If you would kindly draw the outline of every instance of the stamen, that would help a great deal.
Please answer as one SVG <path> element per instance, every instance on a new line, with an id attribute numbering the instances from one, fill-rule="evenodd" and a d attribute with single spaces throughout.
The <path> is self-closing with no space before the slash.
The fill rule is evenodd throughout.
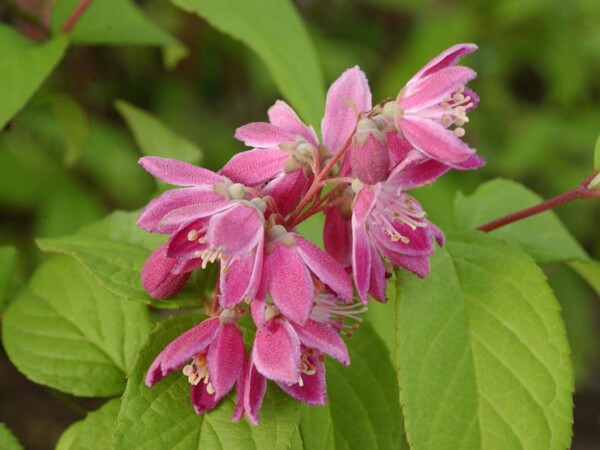
<path id="1" fill-rule="evenodd" d="M 194 241 L 198 238 L 198 231 L 196 230 L 190 230 L 187 236 L 189 242 Z"/>
<path id="2" fill-rule="evenodd" d="M 454 134 L 458 137 L 463 137 L 465 134 L 465 129 L 461 127 L 458 127 L 453 130 Z"/>
<path id="3" fill-rule="evenodd" d="M 234 183 L 228 187 L 228 192 L 231 199 L 235 200 L 239 200 L 244 199 L 245 195 L 245 187 L 243 184 L 239 183 Z"/>

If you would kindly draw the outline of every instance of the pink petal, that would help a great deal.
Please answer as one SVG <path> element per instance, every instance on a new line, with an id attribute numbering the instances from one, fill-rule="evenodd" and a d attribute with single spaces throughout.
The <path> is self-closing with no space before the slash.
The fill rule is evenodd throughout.
<path id="1" fill-rule="evenodd" d="M 243 341 L 242 334 L 235 323 L 230 323 L 222 326 L 216 335 L 212 343 L 209 347 L 207 358 L 209 376 L 209 380 L 215 391 L 215 398 L 217 402 L 232 389 L 235 383 L 241 375 L 245 365 L 246 357 L 245 347 Z"/>
<path id="2" fill-rule="evenodd" d="M 381 258 L 374 246 L 371 246 L 371 269 L 369 283 L 369 293 L 372 297 L 381 302 L 385 302 L 387 300 L 385 294 L 387 290 L 385 268 Z"/>
<path id="3" fill-rule="evenodd" d="M 246 255 L 233 259 L 227 267 L 227 270 L 221 270 L 220 283 L 221 294 L 220 303 L 223 308 L 229 308 L 240 302 L 245 298 L 254 299 L 260 284 L 263 267 L 264 249 L 264 240 L 260 239 L 255 251 Z"/>
<path id="4" fill-rule="evenodd" d="M 322 129 L 323 143 L 332 153 L 336 153 L 344 144 L 356 127 L 358 114 L 362 112 L 368 112 L 371 108 L 371 94 L 365 74 L 356 66 L 345 71 L 330 87 L 327 94 L 325 113 L 322 123 Z"/>
<path id="5" fill-rule="evenodd" d="M 289 323 L 282 321 L 271 322 L 269 330 L 257 330 L 254 345 L 254 361 L 256 368 L 261 374 L 270 379 L 286 383 L 297 383 L 299 378 L 300 354 L 300 342 L 295 332 Z"/>
<path id="6" fill-rule="evenodd" d="M 235 134 L 235 138 L 243 142 L 247 145 L 253 147 L 268 148 L 275 147 L 284 142 L 293 142 L 295 139 L 294 133 L 266 122 L 255 122 L 238 128 Z"/>
<path id="7" fill-rule="evenodd" d="M 358 227 L 363 227 L 367 219 L 375 206 L 377 197 L 382 187 L 379 184 L 374 186 L 364 186 L 356 195 L 353 206 L 352 225 L 353 231 Z"/>
<path id="8" fill-rule="evenodd" d="M 291 173 L 282 173 L 270 182 L 263 188 L 262 192 L 264 196 L 270 195 L 274 200 L 281 215 L 285 216 L 290 213 L 299 200 L 307 191 L 312 180 L 312 176 L 307 179 L 302 170 L 297 170 Z"/>
<path id="9" fill-rule="evenodd" d="M 390 156 L 390 167 L 395 167 L 399 163 L 406 158 L 409 152 L 413 150 L 413 146 L 405 139 L 398 135 L 397 131 L 387 132 L 388 148 Z"/>
<path id="10" fill-rule="evenodd" d="M 201 258 L 193 258 L 191 259 L 178 259 L 177 264 L 173 267 L 172 272 L 175 274 L 190 272 L 197 269 L 201 266 L 203 262 Z"/>
<path id="11" fill-rule="evenodd" d="M 362 302 L 366 304 L 368 303 L 368 295 L 371 267 L 371 244 L 369 241 L 367 233 L 362 229 L 353 228 L 353 272 L 355 285 Z"/>
<path id="12" fill-rule="evenodd" d="M 331 255 L 341 264 L 345 267 L 351 264 L 351 253 L 352 239 L 351 228 L 349 219 L 345 219 L 339 207 L 334 207 L 326 209 L 325 216 L 324 230 L 323 232 L 325 249 Z"/>
<path id="13" fill-rule="evenodd" d="M 319 279 L 328 286 L 343 299 L 350 299 L 353 293 L 352 284 L 348 275 L 344 269 L 333 257 L 310 242 L 301 237 L 296 234 L 297 251 L 304 262 L 317 277 Z"/>
<path id="14" fill-rule="evenodd" d="M 411 86 L 411 93 L 407 96 L 400 95 L 398 98 L 398 105 L 405 113 L 409 113 L 422 110 L 439 104 L 450 97 L 454 91 L 476 77 L 477 75 L 475 71 L 467 67 L 457 66 L 442 69 L 420 80 L 413 86 Z"/>
<path id="15" fill-rule="evenodd" d="M 308 319 L 314 298 L 314 288 L 311 276 L 303 260 L 297 251 L 296 247 L 290 247 L 280 242 L 275 245 L 271 253 L 267 255 L 265 267 L 268 279 L 268 289 L 274 303 L 285 317 L 297 323 L 304 323 Z"/>
<path id="16" fill-rule="evenodd" d="M 166 256 L 166 243 L 156 249 L 146 261 L 141 274 L 141 283 L 147 293 L 155 299 L 162 299 L 169 298 L 183 288 L 189 278 L 190 273 L 173 274 L 172 270 L 178 260 Z"/>
<path id="17" fill-rule="evenodd" d="M 217 405 L 218 400 L 215 393 L 209 394 L 207 391 L 207 385 L 201 381 L 198 385 L 191 385 L 190 388 L 191 401 L 195 411 L 198 414 L 202 414 L 213 409 Z"/>
<path id="18" fill-rule="evenodd" d="M 316 349 L 336 359 L 345 365 L 349 365 L 350 360 L 346 346 L 344 342 L 337 331 L 322 323 L 311 320 L 308 320 L 303 326 L 292 324 L 292 325 L 297 334 L 300 339 L 301 343 L 308 347 Z"/>
<path id="19" fill-rule="evenodd" d="M 445 163 L 452 164 L 460 163 L 473 155 L 475 151 L 462 141 L 451 131 L 445 128 L 441 125 L 432 121 L 415 116 L 404 116 L 399 122 L 402 132 L 407 140 L 418 150 L 430 157 Z"/>
<path id="20" fill-rule="evenodd" d="M 467 43 L 455 45 L 444 51 L 429 62 L 406 84 L 412 83 L 418 79 L 429 75 L 444 68 L 454 65 L 463 56 L 472 53 L 478 49 L 478 48 L 475 44 Z"/>
<path id="21" fill-rule="evenodd" d="M 207 169 L 201 168 L 182 161 L 172 159 L 156 157 L 141 157 L 138 163 L 147 171 L 156 177 L 170 184 L 180 186 L 213 186 L 213 185 L 226 182 L 221 176 Z"/>
<path id="22" fill-rule="evenodd" d="M 206 243 L 200 243 L 199 240 L 205 236 L 206 232 L 207 218 L 203 218 L 194 221 L 184 226 L 174 233 L 169 240 L 167 250 L 167 256 L 175 258 L 182 258 L 187 259 L 198 258 L 195 253 L 206 249 Z M 191 236 L 195 239 L 190 240 Z"/>
<path id="23" fill-rule="evenodd" d="M 254 364 L 255 354 L 254 349 L 250 357 L 250 361 L 242 379 L 238 383 L 238 398 L 235 409 L 233 414 L 232 421 L 237 421 L 241 418 L 244 411 L 248 419 L 253 425 L 258 425 L 259 421 L 258 413 L 261 407 L 264 396 L 266 392 L 267 384 L 266 378 L 257 371 Z"/>
<path id="24" fill-rule="evenodd" d="M 283 171 L 285 163 L 289 159 L 290 155 L 284 151 L 278 148 L 267 148 L 263 149 L 255 149 L 236 154 L 219 172 L 234 182 L 241 183 L 247 186 L 256 186 L 261 185 L 273 178 Z"/>
<path id="25" fill-rule="evenodd" d="M 417 163 L 408 167 L 402 167 L 401 163 L 390 175 L 387 182 L 396 186 L 400 186 L 404 191 L 413 189 L 424 185 L 428 185 L 434 182 L 438 178 L 450 170 L 450 166 L 435 160 L 429 159 L 419 152 L 415 152 L 421 157 Z"/>
<path id="26" fill-rule="evenodd" d="M 429 257 L 425 256 L 421 257 L 399 256 L 396 256 L 392 260 L 396 265 L 412 272 L 416 275 L 422 278 L 428 275 L 430 270 Z"/>
<path id="27" fill-rule="evenodd" d="M 314 366 L 316 373 L 309 375 L 305 373 L 300 374 L 303 382 L 301 387 L 299 383 L 292 384 L 282 383 L 277 383 L 279 387 L 291 397 L 313 406 L 321 406 L 325 405 L 327 400 L 326 389 L 325 369 L 323 363 L 319 360 L 317 355 L 311 355 L 308 359 L 310 363 Z"/>
<path id="28" fill-rule="evenodd" d="M 318 148 L 318 139 L 312 126 L 309 127 L 302 122 L 292 108 L 286 103 L 284 101 L 278 100 L 268 111 L 269 120 L 272 124 L 296 135 L 300 135 L 309 143 Z"/>
<path id="29" fill-rule="evenodd" d="M 387 147 L 381 143 L 371 134 L 362 146 L 355 140 L 351 148 L 350 155 L 352 171 L 362 182 L 369 184 L 374 184 L 387 178 L 390 166 L 390 162 L 389 153 Z"/>
<path id="30" fill-rule="evenodd" d="M 193 188 L 185 188 L 175 189 L 167 191 L 157 198 L 153 199 L 143 210 L 137 223 L 141 227 L 149 232 L 171 233 L 175 232 L 180 226 L 199 218 L 208 216 L 226 207 L 230 200 L 212 190 L 205 190 L 202 188 L 191 187 Z"/>
<path id="31" fill-rule="evenodd" d="M 259 240 L 263 238 L 264 234 L 264 228 L 262 216 L 257 209 L 253 206 L 238 203 L 230 209 L 216 214 L 210 220 L 206 234 L 207 238 L 207 244 L 212 248 L 221 248 L 224 255 L 231 257 L 240 256 L 248 253 L 255 248 Z"/>
<path id="32" fill-rule="evenodd" d="M 150 387 L 158 381 L 173 371 L 184 365 L 185 362 L 204 351 L 213 340 L 220 326 L 219 318 L 212 318 L 204 321 L 184 333 L 170 343 L 156 358 L 149 369 L 145 381 L 146 385 Z"/>
<path id="33" fill-rule="evenodd" d="M 477 169 L 483 166 L 486 162 L 484 158 L 478 155 L 473 155 L 468 158 L 458 163 L 451 164 L 451 167 L 460 170 L 472 170 Z"/>

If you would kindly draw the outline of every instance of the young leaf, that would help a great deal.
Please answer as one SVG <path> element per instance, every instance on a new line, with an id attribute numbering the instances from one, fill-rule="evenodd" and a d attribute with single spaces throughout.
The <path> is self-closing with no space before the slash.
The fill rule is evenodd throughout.
<path id="1" fill-rule="evenodd" d="M 134 225 L 140 213 L 132 212 L 128 213 L 117 211 L 100 221 L 85 227 L 73 235 L 57 238 L 37 240 L 38 246 L 44 251 L 66 254 L 76 259 L 101 286 L 120 298 L 151 305 L 157 308 L 175 308 L 199 306 L 214 285 L 210 283 L 212 273 L 206 270 L 197 272 L 198 276 L 188 284 L 188 288 L 169 300 L 155 300 L 146 293 L 141 285 L 140 278 L 141 271 L 148 256 L 164 242 L 164 236 L 149 233 Z"/>
<path id="2" fill-rule="evenodd" d="M 40 86 L 64 55 L 68 42 L 65 36 L 58 36 L 49 40 L 42 44 L 37 44 L 26 38 L 10 27 L 0 23 L 0 40 L 2 44 L 0 50 L 0 93 L 2 97 L 0 104 L 0 130 L 20 110 Z"/>
<path id="3" fill-rule="evenodd" d="M 158 324 L 150 335 L 148 346 L 142 350 L 129 377 L 118 418 L 115 436 L 115 449 L 151 449 L 168 447 L 172 449 L 222 448 L 244 450 L 250 448 L 287 449 L 297 431 L 300 414 L 299 403 L 288 398 L 274 386 L 270 386 L 261 411 L 261 424 L 257 427 L 252 426 L 245 420 L 235 423 L 230 422 L 234 404 L 230 397 L 223 399 L 216 409 L 203 415 L 196 415 L 190 401 L 190 388 L 187 379 L 179 372 L 173 373 L 149 389 L 144 383 L 145 375 L 151 363 L 158 354 L 171 340 L 201 321 L 203 316 L 175 316 Z"/>
<path id="4" fill-rule="evenodd" d="M 16 438 L 8 428 L 2 423 L 0 423 L 0 447 L 4 450 L 21 450 L 24 448 L 20 444 Z"/>
<path id="5" fill-rule="evenodd" d="M 13 269 L 17 253 L 15 248 L 8 246 L 2 246 L 0 249 L 0 311 L 2 310 L 3 306 L 7 299 Z"/>
<path id="6" fill-rule="evenodd" d="M 432 257 L 430 275 L 422 280 L 402 270 L 398 277 L 396 360 L 400 393 L 408 439 L 413 449 L 442 448 L 530 448 L 565 449 L 571 442 L 573 374 L 568 345 L 557 302 L 547 284 L 543 273 L 530 257 L 489 236 L 471 231 L 449 236 L 447 244 Z"/>
<path id="7" fill-rule="evenodd" d="M 578 259 L 584 261 L 589 259 L 584 250 L 564 226 L 553 211 L 548 211 L 509 225 L 505 226 L 491 232 L 495 236 L 505 240 L 508 244 L 519 248 L 534 257 L 539 264 L 547 264 Z M 460 229 L 474 229 L 490 221 L 533 205 L 540 203 L 544 200 L 525 187 L 515 182 L 502 179 L 495 179 L 479 186 L 477 190 L 469 196 L 465 196 L 459 193 L 455 200 L 455 224 Z"/>
<path id="8" fill-rule="evenodd" d="M 244 0 L 223 0 L 216 2 L 209 0 L 170 0 L 177 6 L 187 11 L 196 13 L 205 19 L 216 28 L 242 41 L 252 49 L 264 60 L 281 92 L 304 120 L 313 125 L 319 125 L 324 109 L 324 83 L 314 48 L 300 18 L 289 0 L 272 1 L 268 0 L 258 0 L 251 2 Z"/>
<path id="9" fill-rule="evenodd" d="M 112 448 L 113 435 L 116 421 L 120 406 L 120 399 L 111 399 L 97 410 L 89 413 L 86 418 L 73 424 L 63 433 L 56 446 L 56 450 L 98 449 L 108 449 Z"/>
<path id="10" fill-rule="evenodd" d="M 57 256 L 44 263 L 34 274 L 26 290 L 11 303 L 4 314 L 2 332 L 3 342 L 8 355 L 17 368 L 34 382 L 80 396 L 109 396 L 121 394 L 125 386 L 125 377 L 142 342 L 150 330 L 150 320 L 145 306 L 124 301 L 103 289 L 89 273 L 72 258 Z"/>
<path id="11" fill-rule="evenodd" d="M 150 156 L 157 156 L 182 160 L 196 165 L 200 164 L 202 156 L 202 152 L 197 146 L 186 139 L 175 134 L 166 127 L 159 121 L 146 112 L 124 101 L 117 101 L 115 106 L 126 121 L 143 153 Z"/>
<path id="12" fill-rule="evenodd" d="M 155 45 L 163 47 L 163 58 L 167 67 L 172 68 L 187 55 L 187 49 L 175 38 L 149 20 L 137 6 L 131 0 L 104 0 L 93 2 L 79 19 L 69 34 L 69 38 L 75 43 L 87 44 L 126 45 Z M 52 28 L 56 33 L 72 13 L 78 4 L 80 0 L 57 0 L 52 14 Z"/>

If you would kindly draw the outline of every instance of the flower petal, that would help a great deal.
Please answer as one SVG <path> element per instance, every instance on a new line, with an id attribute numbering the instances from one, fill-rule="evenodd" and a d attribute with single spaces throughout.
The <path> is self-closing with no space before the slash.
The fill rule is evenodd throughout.
<path id="1" fill-rule="evenodd" d="M 271 322 L 268 330 L 257 330 L 254 345 L 254 363 L 257 369 L 261 374 L 270 379 L 286 383 L 297 383 L 299 378 L 300 356 L 300 342 L 298 337 L 290 324 L 285 321 L 275 321 Z"/>
<path id="2" fill-rule="evenodd" d="M 190 272 L 175 274 L 171 271 L 178 261 L 176 259 L 167 257 L 166 252 L 167 244 L 164 244 L 154 251 L 146 261 L 141 274 L 141 283 L 147 293 L 156 299 L 162 299 L 169 298 L 183 288 L 190 276 Z"/>
<path id="3" fill-rule="evenodd" d="M 239 203 L 231 208 L 222 212 L 215 214 L 210 220 L 206 234 L 207 238 L 207 244 L 212 248 L 220 248 L 223 254 L 230 257 L 241 256 L 248 253 L 253 250 L 264 235 L 264 228 L 262 216 L 254 206 Z"/>
<path id="4" fill-rule="evenodd" d="M 223 183 L 227 181 L 221 176 L 207 169 L 201 168 L 185 162 L 177 160 L 165 158 L 148 156 L 140 158 L 139 163 L 144 169 L 156 177 L 170 184 L 180 186 L 212 186 L 216 184 Z"/>
<path id="5" fill-rule="evenodd" d="M 182 366 L 187 361 L 205 350 L 213 340 L 220 326 L 219 318 L 212 318 L 204 321 L 184 333 L 170 343 L 156 358 L 149 368 L 145 381 L 146 385 L 150 387 L 168 374 Z"/>
<path id="6" fill-rule="evenodd" d="M 268 111 L 269 120 L 274 125 L 292 133 L 303 137 L 304 139 L 315 147 L 318 147 L 318 139 L 312 126 L 308 126 L 303 123 L 291 107 L 285 101 L 278 100 Z"/>
<path id="7" fill-rule="evenodd" d="M 379 302 L 386 302 L 386 289 L 387 291 L 385 268 L 381 257 L 378 253 L 374 246 L 371 246 L 371 269 L 369 283 L 369 294 Z"/>
<path id="8" fill-rule="evenodd" d="M 269 123 L 263 122 L 255 122 L 239 127 L 236 131 L 235 138 L 243 142 L 247 145 L 253 147 L 268 148 L 275 147 L 284 142 L 292 142 L 296 139 L 294 133 Z"/>
<path id="9" fill-rule="evenodd" d="M 297 323 L 305 323 L 312 307 L 314 295 L 314 288 L 311 276 L 303 260 L 297 251 L 296 247 L 290 247 L 280 242 L 274 246 L 271 253 L 266 256 L 265 266 L 267 273 L 268 290 L 276 306 L 285 317 Z"/>
<path id="10" fill-rule="evenodd" d="M 191 401 L 195 411 L 198 414 L 202 414 L 213 409 L 216 405 L 218 401 L 215 391 L 210 395 L 207 390 L 207 385 L 201 382 L 196 385 L 191 385 L 190 389 Z"/>
<path id="11" fill-rule="evenodd" d="M 321 406 L 325 405 L 327 400 L 325 370 L 324 364 L 319 360 L 317 355 L 312 355 L 308 357 L 309 363 L 314 367 L 315 373 L 311 375 L 301 372 L 302 386 L 299 383 L 291 384 L 277 382 L 278 386 L 291 397 L 313 406 Z"/>
<path id="12" fill-rule="evenodd" d="M 167 251 L 167 256 L 174 258 L 180 258 L 187 259 L 198 258 L 195 252 L 205 250 L 207 246 L 205 242 L 200 242 L 200 239 L 205 237 L 208 220 L 207 218 L 202 218 L 191 222 L 177 230 L 171 237 L 168 242 Z"/>
<path id="13" fill-rule="evenodd" d="M 339 207 L 334 206 L 329 208 L 325 212 L 325 219 L 323 235 L 325 249 L 331 255 L 341 264 L 345 267 L 351 264 L 351 253 L 352 239 L 351 228 L 349 219 L 345 219 Z"/>
<path id="14" fill-rule="evenodd" d="M 240 376 L 245 366 L 246 358 L 246 354 L 242 334 L 235 323 L 229 323 L 221 326 L 208 350 L 207 359 L 209 375 L 209 380 L 215 391 L 215 400 L 218 401 L 230 391 Z"/>
<path id="15" fill-rule="evenodd" d="M 233 156 L 225 166 L 219 172 L 234 182 L 241 183 L 247 186 L 256 186 L 261 185 L 273 178 L 283 171 L 285 163 L 289 159 L 290 155 L 284 151 L 278 148 L 266 148 L 262 149 L 255 149 L 239 153 Z"/>
<path id="16" fill-rule="evenodd" d="M 449 164 L 456 164 L 465 160 L 473 155 L 475 151 L 457 137 L 453 132 L 430 120 L 421 118 L 416 116 L 404 116 L 399 122 L 402 132 L 407 140 L 418 150 L 430 157 Z"/>
<path id="17" fill-rule="evenodd" d="M 314 348 L 336 359 L 345 365 L 350 365 L 350 360 L 346 346 L 344 342 L 336 330 L 322 323 L 311 320 L 309 320 L 303 325 L 291 324 L 300 339 L 301 343 L 308 347 Z"/>
<path id="18" fill-rule="evenodd" d="M 366 184 L 374 184 L 387 178 L 390 166 L 390 161 L 388 148 L 380 142 L 371 134 L 367 139 L 364 145 L 360 145 L 355 139 L 350 151 L 350 155 L 352 170 L 356 177 Z"/>
<path id="19" fill-rule="evenodd" d="M 461 57 L 472 53 L 478 49 L 477 45 L 469 43 L 462 43 L 453 46 L 444 51 L 429 62 L 420 70 L 415 74 L 407 84 L 411 84 L 420 78 L 425 77 L 444 68 L 454 65 Z"/>
<path id="20" fill-rule="evenodd" d="M 345 71 L 330 87 L 327 94 L 325 113 L 322 124 L 323 143 L 332 153 L 336 153 L 344 144 L 356 127 L 358 114 L 371 110 L 371 94 L 366 75 L 356 66 Z"/>
<path id="21" fill-rule="evenodd" d="M 261 238 L 258 243 L 256 250 L 254 252 L 232 259 L 225 270 L 222 266 L 220 278 L 220 288 L 221 290 L 220 303 L 223 308 L 229 308 L 240 302 L 245 298 L 254 299 L 260 284 L 263 267 L 264 242 Z"/>
<path id="22" fill-rule="evenodd" d="M 306 265 L 320 280 L 331 288 L 340 298 L 348 300 L 352 297 L 353 291 L 352 284 L 350 278 L 344 269 L 333 257 L 310 242 L 300 236 L 296 235 L 295 238 L 297 245 L 298 253 Z"/>
<path id="23" fill-rule="evenodd" d="M 386 182 L 401 187 L 404 192 L 424 185 L 429 185 L 451 169 L 450 166 L 439 161 L 428 158 L 418 151 L 414 151 L 411 155 L 404 160 L 408 161 L 412 155 L 417 154 L 417 158 L 414 162 L 406 165 L 402 163 L 397 166 L 392 172 Z"/>
<path id="24" fill-rule="evenodd" d="M 283 172 L 274 179 L 269 182 L 262 190 L 264 196 L 270 195 L 275 202 L 280 214 L 284 216 L 288 214 L 298 202 L 302 196 L 306 193 L 312 180 L 312 176 L 307 179 L 302 170 L 297 170 L 291 173 L 287 173 Z"/>
<path id="25" fill-rule="evenodd" d="M 368 304 L 368 295 L 371 267 L 371 244 L 369 241 L 368 236 L 365 230 L 361 228 L 353 228 L 353 268 L 354 282 L 359 295 L 363 303 Z"/>
<path id="26" fill-rule="evenodd" d="M 429 256 L 419 256 L 415 257 L 407 256 L 395 256 L 392 260 L 396 265 L 412 272 L 416 275 L 422 278 L 426 277 L 429 273 L 430 269 Z"/>
<path id="27" fill-rule="evenodd" d="M 238 397 L 234 412 L 232 417 L 232 421 L 236 422 L 240 420 L 244 412 L 251 424 L 258 425 L 259 421 L 258 413 L 261 407 L 264 396 L 266 392 L 267 385 L 267 381 L 265 377 L 257 371 L 254 362 L 254 349 L 251 354 L 247 370 L 244 371 L 242 379 L 238 383 Z"/>

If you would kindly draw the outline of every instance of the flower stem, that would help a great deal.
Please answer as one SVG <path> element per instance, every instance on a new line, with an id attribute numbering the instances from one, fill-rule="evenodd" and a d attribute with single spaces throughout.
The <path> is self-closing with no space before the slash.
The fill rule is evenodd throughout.
<path id="1" fill-rule="evenodd" d="M 577 187 L 536 205 L 499 218 L 483 225 L 477 228 L 478 231 L 489 232 L 504 226 L 527 218 L 557 207 L 576 199 L 593 198 L 600 198 L 600 190 L 596 189 L 591 189 L 587 187 L 588 183 L 598 174 L 595 172 Z"/>
<path id="2" fill-rule="evenodd" d="M 93 0 L 81 0 L 77 6 L 76 6 L 71 15 L 66 21 L 61 28 L 61 33 L 65 34 L 69 33 L 75 25 L 79 19 L 91 4 Z"/>

